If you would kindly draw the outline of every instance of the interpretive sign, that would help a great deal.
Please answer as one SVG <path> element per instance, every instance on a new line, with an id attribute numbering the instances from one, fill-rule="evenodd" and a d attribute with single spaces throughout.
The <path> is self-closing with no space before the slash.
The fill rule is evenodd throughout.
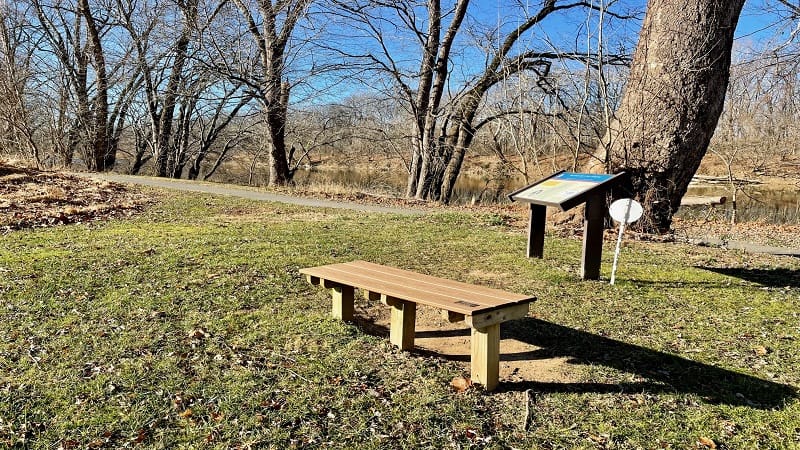
<path id="1" fill-rule="evenodd" d="M 604 191 L 608 189 L 608 182 L 619 176 L 610 174 L 592 174 L 568 172 L 561 171 L 509 195 L 512 200 L 548 206 L 557 207 L 564 211 L 586 201 L 586 197 L 596 189 Z"/>
<path id="2" fill-rule="evenodd" d="M 612 174 L 592 174 L 561 171 L 510 194 L 509 198 L 513 201 L 529 203 L 531 208 L 528 235 L 527 257 L 543 258 L 546 207 L 556 207 L 565 211 L 585 202 L 583 251 L 581 273 L 583 279 L 598 279 L 599 275 L 602 250 L 604 217 L 605 213 L 605 194 L 620 180 L 624 173 Z"/>

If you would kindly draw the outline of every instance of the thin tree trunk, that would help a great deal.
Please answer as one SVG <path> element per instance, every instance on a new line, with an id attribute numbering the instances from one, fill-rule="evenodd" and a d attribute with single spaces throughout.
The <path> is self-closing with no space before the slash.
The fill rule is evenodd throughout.
<path id="1" fill-rule="evenodd" d="M 183 67 L 187 59 L 187 53 L 191 35 L 188 22 L 177 41 L 175 59 L 167 85 L 163 104 L 157 128 L 158 132 L 158 138 L 156 144 L 156 176 L 165 177 L 169 176 L 172 168 L 170 167 L 172 150 L 171 146 L 174 115 L 179 93 L 179 88 L 183 75 Z"/>
<path id="2" fill-rule="evenodd" d="M 80 0 L 80 10 L 86 20 L 87 32 L 89 38 L 96 75 L 96 92 L 94 100 L 93 116 L 92 155 L 94 159 L 94 168 L 99 171 L 105 171 L 113 169 L 117 155 L 109 147 L 109 129 L 108 117 L 109 113 L 108 96 L 108 79 L 106 71 L 106 63 L 99 30 L 91 11 L 87 0 Z"/>

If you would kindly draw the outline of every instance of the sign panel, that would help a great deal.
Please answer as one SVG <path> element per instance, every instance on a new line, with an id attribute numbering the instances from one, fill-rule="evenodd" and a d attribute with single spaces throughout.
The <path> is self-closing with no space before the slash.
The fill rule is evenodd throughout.
<path id="1" fill-rule="evenodd" d="M 512 200 L 565 208 L 567 202 L 583 195 L 595 188 L 613 179 L 617 175 L 605 174 L 592 174 L 568 172 L 560 172 L 509 195 Z"/>

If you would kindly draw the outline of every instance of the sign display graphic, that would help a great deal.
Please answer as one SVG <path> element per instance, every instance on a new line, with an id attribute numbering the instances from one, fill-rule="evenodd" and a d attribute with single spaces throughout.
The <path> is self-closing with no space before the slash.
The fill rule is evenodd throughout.
<path id="1" fill-rule="evenodd" d="M 561 172 L 516 192 L 511 195 L 512 200 L 560 207 L 570 200 L 580 196 L 612 179 L 615 175 L 605 174 L 590 174 L 567 172 Z"/>

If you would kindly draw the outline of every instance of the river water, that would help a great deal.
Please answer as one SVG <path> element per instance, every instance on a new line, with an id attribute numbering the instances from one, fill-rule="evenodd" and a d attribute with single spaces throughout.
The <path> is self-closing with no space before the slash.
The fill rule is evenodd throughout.
<path id="1" fill-rule="evenodd" d="M 758 221 L 780 224 L 800 224 L 800 187 L 790 185 L 777 187 L 755 184 L 742 187 L 737 193 L 736 218 L 739 222 Z M 295 182 L 300 186 L 313 184 L 326 185 L 341 185 L 349 188 L 366 192 L 398 196 L 404 193 L 406 177 L 391 171 L 368 171 L 345 168 L 298 171 L 295 176 Z M 525 181 L 518 179 L 492 180 L 486 178 L 461 174 L 455 187 L 452 204 L 508 202 L 507 194 L 523 186 Z M 690 186 L 687 196 L 725 196 L 729 200 L 726 204 L 714 207 L 706 206 L 682 207 L 677 215 L 682 216 L 714 218 L 724 220 L 729 219 L 732 213 L 731 190 L 722 185 L 717 186 Z"/>
<path id="2" fill-rule="evenodd" d="M 736 194 L 736 220 L 742 222 L 761 221 L 778 224 L 800 224 L 800 188 L 791 186 L 781 186 L 777 187 L 757 184 L 742 187 Z M 728 199 L 725 205 L 713 207 L 719 211 L 711 211 L 711 207 L 706 206 L 702 207 L 683 208 L 682 214 L 697 216 L 715 214 L 730 217 L 733 210 L 731 189 L 723 186 L 690 186 L 687 195 L 702 196 L 724 196 Z"/>

